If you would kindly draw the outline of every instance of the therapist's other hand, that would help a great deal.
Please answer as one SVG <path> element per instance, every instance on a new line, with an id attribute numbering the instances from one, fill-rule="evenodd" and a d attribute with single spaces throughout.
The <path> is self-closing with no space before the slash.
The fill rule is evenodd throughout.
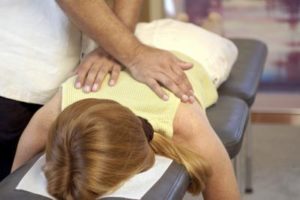
<path id="1" fill-rule="evenodd" d="M 97 48 L 84 57 L 84 58 L 75 71 L 77 75 L 75 86 L 78 89 L 83 88 L 83 91 L 87 93 L 96 91 L 100 88 L 103 81 L 106 75 L 110 74 L 110 78 L 108 84 L 111 86 L 115 85 L 118 79 L 121 69 L 122 69 L 120 64 L 103 50 L 101 48 Z"/>
<path id="2" fill-rule="evenodd" d="M 142 45 L 137 48 L 135 57 L 131 63 L 127 66 L 131 74 L 135 79 L 148 85 L 158 96 L 164 100 L 168 100 L 169 97 L 162 87 L 163 86 L 168 89 L 184 102 L 194 102 L 193 89 L 184 71 L 193 67 L 192 63 L 188 63 L 181 60 L 171 53 L 170 52 Z"/>

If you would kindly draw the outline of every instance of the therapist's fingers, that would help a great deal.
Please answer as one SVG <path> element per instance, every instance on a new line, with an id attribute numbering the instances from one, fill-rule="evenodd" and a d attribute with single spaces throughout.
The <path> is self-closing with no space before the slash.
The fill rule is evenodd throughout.
<path id="1" fill-rule="evenodd" d="M 172 77 L 174 81 L 177 85 L 181 92 L 182 91 L 184 93 L 183 95 L 186 95 L 188 98 L 187 102 L 188 101 L 192 103 L 193 103 L 194 97 L 194 95 L 192 85 L 188 79 L 187 75 L 184 72 L 178 64 L 173 64 L 171 67 L 171 68 L 175 75 L 172 76 Z M 184 96 L 180 98 L 185 102 L 186 97 Z M 181 95 L 183 94 L 178 93 L 176 94 Z"/>
<path id="2" fill-rule="evenodd" d="M 193 96 L 193 90 L 191 84 L 188 79 L 186 75 L 182 69 L 178 64 L 178 63 L 173 61 L 168 63 L 169 67 L 165 67 L 163 72 L 161 73 L 156 73 L 156 80 L 157 80 L 179 98 L 181 99 L 181 101 L 186 103 L 189 102 L 194 99 Z"/>
<path id="3" fill-rule="evenodd" d="M 103 67 L 101 66 L 104 65 L 100 62 L 101 63 L 94 63 L 88 72 L 86 79 L 85 79 L 83 91 L 87 93 L 92 91 L 96 91 L 98 88 L 94 87 L 98 85 L 95 85 L 95 81 L 99 73 Z"/>
<path id="4" fill-rule="evenodd" d="M 86 77 L 90 68 L 93 64 L 92 60 L 86 60 L 84 61 L 79 65 L 75 71 L 76 71 L 77 75 L 76 81 L 75 82 L 75 87 L 78 89 L 82 88 L 84 84 Z"/>
<path id="5" fill-rule="evenodd" d="M 171 68 L 172 73 L 168 73 L 168 74 L 175 83 L 177 87 L 172 86 L 174 87 L 173 88 L 179 91 L 173 93 L 179 98 L 181 98 L 182 102 L 188 102 L 193 103 L 194 99 L 194 94 L 192 86 L 185 72 L 183 71 L 186 70 L 190 69 L 193 67 L 193 63 L 186 62 L 182 60 L 173 54 L 172 55 L 172 62 L 169 62 L 170 70 Z"/>
<path id="6" fill-rule="evenodd" d="M 167 74 L 162 75 L 164 76 L 159 75 L 157 76 L 157 80 L 174 94 L 179 98 L 180 98 L 182 102 L 188 102 L 189 98 L 188 94 L 187 96 L 187 91 L 185 91 L 181 88 L 184 88 L 181 86 L 182 80 L 182 78 L 178 78 L 178 76 L 176 76 L 170 72 Z"/>
<path id="7" fill-rule="evenodd" d="M 166 92 L 165 92 L 157 81 L 158 80 L 152 79 L 148 79 L 146 82 L 146 83 L 154 92 L 157 95 L 162 99 L 165 101 L 166 101 L 170 98 L 169 97 Z"/>
<path id="8" fill-rule="evenodd" d="M 162 90 L 162 86 L 168 89 L 184 102 L 189 102 L 189 97 L 193 95 L 192 89 L 191 85 L 183 71 L 191 68 L 193 64 L 189 64 L 179 60 L 175 55 L 169 52 L 162 50 L 146 46 L 142 46 L 142 48 L 136 56 L 132 64 L 128 65 L 127 67 L 131 75 L 137 80 L 148 85 L 160 98 L 167 100 L 167 94 Z"/>
<path id="9" fill-rule="evenodd" d="M 119 76 L 121 69 L 121 65 L 117 64 L 116 62 L 113 66 L 112 70 L 111 71 L 110 79 L 108 84 L 111 86 L 114 86 L 116 84 L 119 77 Z"/>
<path id="10" fill-rule="evenodd" d="M 104 80 L 106 75 L 108 74 L 110 69 L 111 69 L 113 64 L 110 62 L 103 62 L 101 67 L 98 72 L 96 78 L 95 78 L 92 90 L 94 92 L 98 90 L 98 89 L 102 87 L 101 86 Z"/>
<path id="11" fill-rule="evenodd" d="M 181 67 L 182 69 L 187 70 L 192 68 L 193 67 L 193 63 L 191 63 L 184 61 L 180 59 L 175 56 L 176 57 L 175 61 L 177 65 Z"/>

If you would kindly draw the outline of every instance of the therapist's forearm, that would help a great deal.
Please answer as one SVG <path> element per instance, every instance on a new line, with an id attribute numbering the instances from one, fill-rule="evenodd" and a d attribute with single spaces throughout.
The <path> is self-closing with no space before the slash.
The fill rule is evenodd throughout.
<path id="1" fill-rule="evenodd" d="M 58 3 L 75 24 L 84 32 L 92 38 L 98 43 L 109 53 L 121 62 L 126 65 L 130 65 L 136 55 L 138 50 L 142 45 L 126 26 L 118 18 L 108 6 L 105 1 L 91 0 L 57 0 Z"/>
<path id="2" fill-rule="evenodd" d="M 113 10 L 116 15 L 119 19 L 121 21 L 133 32 L 134 32 L 136 25 L 139 19 L 142 6 L 143 2 L 143 0 L 115 0 L 114 3 Z"/>

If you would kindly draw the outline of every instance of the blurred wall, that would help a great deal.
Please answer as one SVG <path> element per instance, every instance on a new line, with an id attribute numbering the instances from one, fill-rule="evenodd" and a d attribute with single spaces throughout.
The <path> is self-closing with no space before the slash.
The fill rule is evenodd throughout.
<path id="1" fill-rule="evenodd" d="M 144 4 L 141 13 L 140 21 L 144 22 L 148 22 L 153 20 L 162 18 L 164 17 L 163 4 L 164 1 L 162 0 L 144 0 Z M 109 0 L 105 0 L 110 7 L 112 7 L 113 3 L 114 0 Z M 118 0 L 115 0 L 116 1 Z"/>
<path id="2" fill-rule="evenodd" d="M 163 0 L 144 0 L 144 4 L 143 9 L 141 15 L 141 21 L 146 22 L 153 21 L 151 20 L 159 19 L 164 17 L 163 4 Z"/>

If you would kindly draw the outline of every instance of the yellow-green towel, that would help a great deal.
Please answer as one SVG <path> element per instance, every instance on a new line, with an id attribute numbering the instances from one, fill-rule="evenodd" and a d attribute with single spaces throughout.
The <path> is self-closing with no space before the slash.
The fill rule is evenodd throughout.
<path id="1" fill-rule="evenodd" d="M 135 114 L 148 120 L 152 125 L 155 131 L 171 138 L 173 134 L 173 120 L 178 106 L 180 102 L 180 100 L 170 92 L 166 90 L 169 96 L 169 100 L 165 101 L 161 100 L 148 86 L 142 83 L 136 81 L 125 71 L 121 71 L 117 84 L 115 86 L 111 87 L 107 85 L 109 76 L 107 76 L 104 81 L 101 88 L 98 92 L 85 93 L 80 89 L 74 88 L 75 77 L 72 77 L 65 82 L 62 87 L 63 88 L 62 103 L 62 109 L 63 109 L 75 102 L 83 99 L 92 98 L 113 100 L 132 110 Z M 216 102 L 218 97 L 216 89 L 205 70 L 200 64 L 188 57 L 178 52 L 173 52 L 176 56 L 185 61 L 194 63 L 194 65 L 192 69 L 185 71 L 193 87 L 195 96 L 203 108 L 206 108 Z"/>

